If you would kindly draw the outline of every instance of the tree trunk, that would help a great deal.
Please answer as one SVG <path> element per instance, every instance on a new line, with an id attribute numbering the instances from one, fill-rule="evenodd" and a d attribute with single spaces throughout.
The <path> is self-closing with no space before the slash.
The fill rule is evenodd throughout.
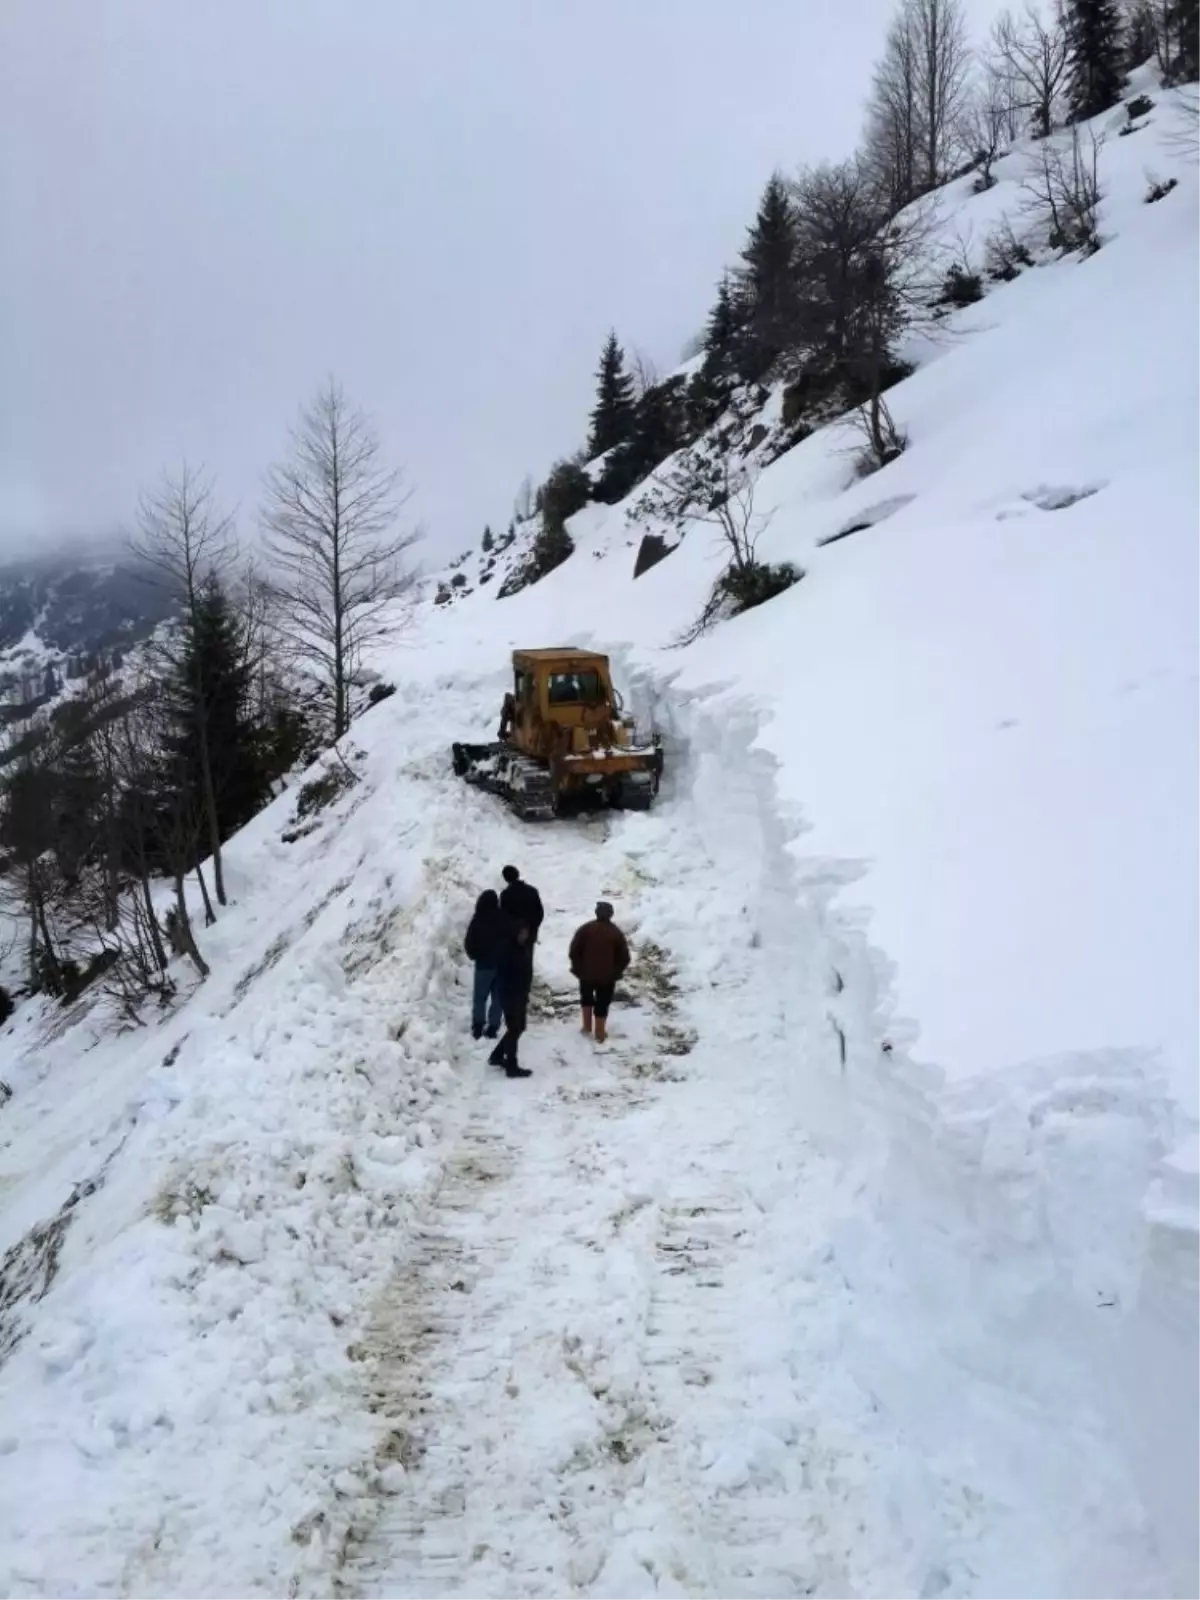
<path id="1" fill-rule="evenodd" d="M 34 867 L 29 868 L 27 892 L 28 898 L 27 908 L 30 921 L 30 933 L 28 963 L 30 989 L 35 989 L 37 981 L 38 924 L 35 886 L 33 877 Z"/>
<path id="2" fill-rule="evenodd" d="M 927 156 L 926 187 L 929 192 L 938 187 L 938 166 L 939 102 L 941 95 L 940 73 L 939 8 L 941 0 L 934 0 L 928 9 L 928 30 L 925 42 L 927 53 L 926 69 L 928 77 L 927 88 Z"/>
<path id="3" fill-rule="evenodd" d="M 139 882 L 147 919 L 148 930 L 155 958 L 160 972 L 166 973 L 169 963 L 165 948 L 163 944 L 154 905 L 149 878 L 143 874 Z"/>
<path id="4" fill-rule="evenodd" d="M 202 717 L 199 733 L 199 747 L 204 807 L 213 867 L 216 898 L 223 907 L 227 904 L 224 882 L 221 852 L 221 837 L 211 765 L 206 718 Z"/>
<path id="5" fill-rule="evenodd" d="M 211 971 L 197 947 L 187 907 L 183 874 L 177 873 L 174 880 L 176 921 L 176 934 L 181 949 L 195 967 L 201 978 L 206 979 Z"/>
<path id="6" fill-rule="evenodd" d="M 335 713 L 334 740 L 340 739 L 348 725 L 346 698 L 346 668 L 344 626 L 345 622 L 341 567 L 340 466 L 338 436 L 336 418 L 331 418 L 331 451 L 330 484 L 332 499 L 332 596 L 334 631 Z"/>
<path id="7" fill-rule="evenodd" d="M 195 870 L 202 896 L 205 914 L 205 927 L 211 926 L 216 920 L 215 914 L 213 910 L 202 868 L 202 864 L 198 859 L 196 863 Z"/>

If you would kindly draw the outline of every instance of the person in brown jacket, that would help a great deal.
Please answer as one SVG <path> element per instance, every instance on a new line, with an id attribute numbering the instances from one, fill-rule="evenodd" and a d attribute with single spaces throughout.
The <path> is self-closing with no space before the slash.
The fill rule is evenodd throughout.
<path id="1" fill-rule="evenodd" d="M 602 900 L 595 906 L 595 919 L 581 926 L 574 935 L 569 950 L 570 967 L 580 984 L 582 1033 L 594 1036 L 598 1043 L 605 1043 L 607 1018 L 616 983 L 630 964 L 630 952 L 624 935 L 613 921 L 613 906 Z"/>

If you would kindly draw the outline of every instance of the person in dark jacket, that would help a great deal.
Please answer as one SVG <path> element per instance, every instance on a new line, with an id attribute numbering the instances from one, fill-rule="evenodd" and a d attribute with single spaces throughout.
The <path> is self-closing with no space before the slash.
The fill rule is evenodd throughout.
<path id="1" fill-rule="evenodd" d="M 498 968 L 505 1030 L 489 1059 L 491 1065 L 502 1066 L 509 1078 L 528 1078 L 531 1070 L 519 1066 L 517 1048 L 519 1038 L 526 1028 L 528 1003 L 532 980 L 532 942 L 526 924 L 518 923 L 513 936 L 503 947 Z"/>
<path id="2" fill-rule="evenodd" d="M 580 984 L 581 1032 L 594 1036 L 597 1043 L 605 1043 L 608 1014 L 616 984 L 629 966 L 631 954 L 625 937 L 613 920 L 613 906 L 601 900 L 595 907 L 595 919 L 581 926 L 574 935 L 569 950 L 570 967 Z"/>
<path id="3" fill-rule="evenodd" d="M 502 910 L 515 922 L 525 924 L 529 933 L 530 960 L 544 916 L 544 911 L 538 889 L 521 879 L 519 872 L 513 865 L 503 867 L 502 875 L 506 886 L 500 893 L 499 903 Z"/>
<path id="4" fill-rule="evenodd" d="M 494 890 L 486 890 L 479 897 L 464 940 L 465 953 L 474 963 L 474 975 L 472 1009 L 472 1034 L 477 1040 L 485 1034 L 490 1038 L 497 1038 L 503 1013 L 498 970 L 503 949 L 513 936 L 513 926 L 500 908 L 498 896 Z"/>

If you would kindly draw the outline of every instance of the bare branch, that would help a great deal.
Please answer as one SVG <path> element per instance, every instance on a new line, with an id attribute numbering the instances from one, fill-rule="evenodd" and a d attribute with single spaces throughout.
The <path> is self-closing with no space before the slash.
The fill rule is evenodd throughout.
<path id="1" fill-rule="evenodd" d="M 995 184 L 992 168 L 998 158 L 1013 142 L 1019 131 L 1019 110 L 1014 99 L 1012 79 L 989 65 L 983 72 L 963 110 L 960 126 L 960 135 L 964 149 L 977 166 L 979 175 L 975 184 L 976 192 L 984 192 Z"/>
<path id="2" fill-rule="evenodd" d="M 419 530 L 396 531 L 397 518 L 411 494 L 402 488 L 400 474 L 382 465 L 378 438 L 367 419 L 348 405 L 340 387 L 330 379 L 292 429 L 290 456 L 270 470 L 264 522 L 273 569 L 269 585 L 275 626 L 285 646 L 297 660 L 313 665 L 329 700 L 334 738 L 340 738 L 349 724 L 349 687 L 365 650 L 398 625 L 391 606 L 411 585 L 412 577 L 400 558 L 419 538 Z"/>
<path id="3" fill-rule="evenodd" d="M 1067 38 L 1060 0 L 1053 0 L 1054 8 L 1050 18 L 1045 18 L 1035 0 L 1027 0 L 1021 14 L 1006 11 L 993 23 L 990 52 L 990 68 L 1005 83 L 1011 104 L 1028 119 L 1035 137 L 1048 138 L 1061 119 L 1061 99 L 1066 83 L 1068 68 Z"/>
<path id="4" fill-rule="evenodd" d="M 1106 140 L 1089 128 L 1084 138 L 1078 125 L 1074 125 L 1069 146 L 1046 140 L 1039 146 L 1038 155 L 1021 185 L 1025 197 L 1024 210 L 1036 226 L 1045 230 L 1047 245 L 1064 253 L 1079 250 L 1089 255 L 1099 249 L 1098 212 L 1101 197 L 1098 169 L 1099 154 Z"/>
<path id="5" fill-rule="evenodd" d="M 653 361 L 640 350 L 634 349 L 631 361 L 631 371 L 634 382 L 635 399 L 640 400 L 648 390 L 655 387 L 659 381 L 659 374 Z"/>
<path id="6" fill-rule="evenodd" d="M 941 184 L 956 162 L 971 56 L 961 0 L 903 0 L 888 30 L 883 57 L 877 65 L 869 107 L 866 149 L 873 176 L 887 195 L 892 212 Z"/>

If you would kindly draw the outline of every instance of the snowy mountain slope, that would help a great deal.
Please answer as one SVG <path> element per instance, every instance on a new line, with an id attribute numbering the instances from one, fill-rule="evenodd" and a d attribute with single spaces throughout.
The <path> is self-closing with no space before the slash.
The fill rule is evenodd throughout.
<path id="1" fill-rule="evenodd" d="M 1165 1552 L 1075 1347 L 1068 1361 L 1058 1317 L 1085 1322 L 1116 1261 L 1067 1260 L 1075 1286 L 1037 1239 L 1006 1239 L 1025 1215 L 971 1216 L 982 1197 L 1000 1198 L 926 1128 L 924 1148 L 903 1135 L 905 1098 L 885 1073 L 856 954 L 790 882 L 767 762 L 751 753 L 755 716 L 699 703 L 679 716 L 673 779 L 657 814 L 528 830 L 445 775 L 444 720 L 469 716 L 498 687 L 495 673 L 440 678 L 428 653 L 403 690 L 359 724 L 363 779 L 310 836 L 287 847 L 282 803 L 260 817 L 229 852 L 238 914 L 216 978 L 160 1029 L 68 1056 L 69 1036 L 30 1062 L 7 1113 L 5 1236 L 55 1212 L 80 1179 L 100 1181 L 64 1234 L 59 1276 L 1 1374 L 4 1564 L 14 1593 L 328 1592 L 334 1574 L 353 1592 L 648 1593 L 902 1592 L 1157 1592 Z M 458 939 L 475 889 L 509 856 L 543 887 L 550 916 L 526 1086 L 495 1079 L 467 1037 Z M 573 1034 L 565 941 L 599 891 L 614 897 L 639 957 L 611 1056 L 597 1059 Z M 1133 1143 L 1120 1110 L 1096 1109 L 1087 1132 L 1111 1141 L 1123 1185 Z"/>
<path id="2" fill-rule="evenodd" d="M 1195 1532 L 1194 1417 L 1195 1373 L 1195 1142 L 1197 1035 L 1197 587 L 1196 182 L 1194 165 L 1180 160 L 1167 96 L 1135 134 L 1121 138 L 1124 111 L 1113 112 L 1101 163 L 1103 248 L 1096 257 L 1032 269 L 952 320 L 954 338 L 920 351 L 923 367 L 888 397 L 912 444 L 901 459 L 868 481 L 854 481 L 840 430 L 822 431 L 763 472 L 757 502 L 775 512 L 760 553 L 806 566 L 801 586 L 677 655 L 663 649 L 698 612 L 717 565 L 702 528 L 637 583 L 630 582 L 637 537 L 656 526 L 637 506 L 593 507 L 571 522 L 577 554 L 494 621 L 471 611 L 471 623 L 504 644 L 565 638 L 625 648 L 625 663 L 665 716 L 714 688 L 735 719 L 753 707 L 756 746 L 774 758 L 777 828 L 793 837 L 787 864 L 801 892 L 826 901 L 879 991 L 875 1025 L 927 1067 L 964 1085 L 943 1097 L 933 1122 L 957 1121 L 965 1154 L 1018 1193 L 1003 1225 L 1008 1247 L 1030 1226 L 1022 1206 L 1035 1194 L 1061 1270 L 1081 1287 L 1095 1271 L 1114 1273 L 1156 1353 L 1154 1380 L 1126 1383 L 1116 1406 L 1186 1548 Z M 945 195 L 944 231 L 982 237 L 1006 210 L 1018 221 L 1029 150 L 997 164 L 998 188 L 975 198 L 965 180 Z M 460 661 L 471 646 L 466 605 L 433 639 Z M 1148 171 L 1179 178 L 1165 202 L 1145 204 Z M 864 520 L 877 525 L 822 549 L 821 540 Z M 1111 1304 L 1094 1277 L 1095 1305 Z"/>
<path id="3" fill-rule="evenodd" d="M 14 1093 L 0 1112 L 0 1575 L 8 1593 L 820 1594 L 1194 1594 L 1196 1589 L 1196 1252 L 1194 1171 L 1196 643 L 1196 173 L 1172 160 L 1159 120 L 1104 149 L 1106 245 L 1093 260 L 1040 267 L 991 293 L 889 398 L 911 448 L 881 475 L 855 481 L 837 428 L 813 436 L 763 473 L 759 502 L 776 510 L 762 553 L 807 567 L 798 587 L 680 652 L 665 647 L 697 613 L 718 564 L 702 530 L 634 584 L 631 506 L 590 508 L 572 521 L 577 553 L 548 579 L 498 604 L 485 591 L 422 610 L 383 666 L 400 687 L 353 728 L 360 782 L 292 844 L 285 795 L 228 847 L 232 907 L 205 943 L 214 977 L 157 1026 L 114 1038 L 99 1017 L 25 1009 L 0 1035 L 0 1073 Z M 652 710 L 670 742 L 663 792 L 652 814 L 528 829 L 448 775 L 449 739 L 492 732 L 512 646 L 574 640 L 610 648 L 639 711 Z M 543 889 L 549 913 L 524 1085 L 495 1079 L 468 1036 L 461 934 L 474 895 L 511 858 Z M 564 948 L 600 891 L 614 900 L 638 958 L 605 1056 L 575 1036 Z M 963 218 L 1015 200 L 1016 157 L 997 192 L 961 198 Z M 1144 160 L 1181 179 L 1162 204 L 1143 206 Z M 819 540 L 875 511 L 876 525 L 818 549 Z"/>
<path id="4" fill-rule="evenodd" d="M 889 399 L 912 447 L 884 472 L 854 483 L 841 430 L 826 429 L 767 469 L 758 484 L 759 503 L 775 511 L 761 553 L 800 561 L 809 574 L 797 590 L 673 659 L 677 689 L 728 676 L 761 699 L 785 794 L 815 830 L 805 850 L 872 864 L 869 897 L 876 939 L 900 964 L 900 1004 L 920 1021 L 925 1051 L 954 1073 L 998 1066 L 1017 1057 L 1120 1040 L 1161 1048 L 1178 1092 L 1196 1108 L 1195 905 L 1195 774 L 1196 378 L 1193 364 L 1175 357 L 1196 344 L 1195 173 L 1189 166 L 1165 204 L 1144 205 L 1145 167 L 1175 172 L 1170 144 L 1153 145 L 1158 113 L 1136 137 L 1110 139 L 1102 154 L 1104 249 L 1092 260 L 1030 270 L 952 319 L 952 334 Z M 571 524 L 580 552 L 529 602 L 602 637 L 663 646 L 699 609 L 714 566 L 705 530 L 632 586 L 630 552 L 643 528 L 636 491 L 628 507 L 592 507 Z M 965 179 L 947 193 L 944 232 L 983 235 L 1000 214 L 1017 212 L 1028 151 L 997 164 L 998 188 L 974 198 Z M 875 527 L 818 551 L 819 542 L 849 525 L 878 519 Z M 1029 992 L 1029 1003 L 1015 1006 L 994 980 L 999 971 Z M 519 612 L 507 628 L 515 639 L 529 626 Z M 942 977 L 953 964 L 961 1007 Z"/>

